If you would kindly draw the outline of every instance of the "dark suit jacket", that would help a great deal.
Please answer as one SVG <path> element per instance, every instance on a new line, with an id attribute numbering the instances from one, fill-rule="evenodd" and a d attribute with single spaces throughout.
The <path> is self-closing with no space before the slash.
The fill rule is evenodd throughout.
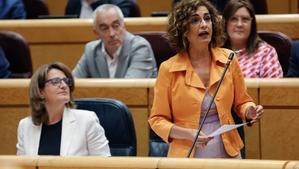
<path id="1" fill-rule="evenodd" d="M 294 41 L 292 45 L 291 53 L 291 57 L 289 59 L 289 65 L 287 77 L 299 77 L 299 41 Z"/>
<path id="2" fill-rule="evenodd" d="M 99 6 L 103 4 L 113 4 L 118 6 L 122 11 L 124 15 L 124 17 L 131 17 L 133 16 L 133 12 L 132 14 L 131 10 L 133 7 L 133 5 L 131 1 L 127 0 L 100 0 L 102 1 L 98 1 L 92 4 L 91 3 L 91 8 L 94 10 Z M 80 16 L 81 8 L 81 0 L 68 0 L 68 1 L 65 12 L 66 15 L 76 15 Z"/>

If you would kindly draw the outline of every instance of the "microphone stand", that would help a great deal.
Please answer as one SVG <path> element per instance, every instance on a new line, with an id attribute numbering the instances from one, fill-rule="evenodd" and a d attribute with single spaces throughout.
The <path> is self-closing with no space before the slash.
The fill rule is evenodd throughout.
<path id="1" fill-rule="evenodd" d="M 227 70 L 234 56 L 234 55 L 233 51 L 229 56 L 227 61 L 226 66 L 222 75 L 218 83 L 217 84 L 215 92 L 208 107 L 208 108 L 205 113 L 203 118 L 197 131 L 196 135 L 193 140 L 192 145 L 189 150 L 188 155 L 187 153 L 187 158 L 190 158 L 190 156 L 197 140 L 201 130 L 202 130 L 203 125 L 207 117 L 208 113 L 209 112 L 214 101 L 215 96 L 216 98 L 216 94 L 217 94 L 221 84 L 223 80 Z"/>

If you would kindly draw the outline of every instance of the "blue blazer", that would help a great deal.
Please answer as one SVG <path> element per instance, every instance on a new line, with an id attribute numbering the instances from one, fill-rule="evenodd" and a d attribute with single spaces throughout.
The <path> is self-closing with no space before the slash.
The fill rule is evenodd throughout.
<path id="1" fill-rule="evenodd" d="M 291 56 L 289 59 L 289 64 L 287 77 L 299 77 L 299 41 L 294 41 L 292 45 Z"/>
<path id="2" fill-rule="evenodd" d="M 0 19 L 24 19 L 26 18 L 26 14 L 24 5 L 22 0 L 0 0 Z"/>

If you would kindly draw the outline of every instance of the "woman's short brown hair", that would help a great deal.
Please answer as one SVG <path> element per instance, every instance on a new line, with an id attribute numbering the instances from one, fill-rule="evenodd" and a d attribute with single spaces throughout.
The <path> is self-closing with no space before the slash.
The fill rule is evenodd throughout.
<path id="1" fill-rule="evenodd" d="M 45 87 L 45 81 L 47 80 L 48 74 L 50 70 L 55 69 L 59 70 L 63 72 L 67 78 L 71 79 L 71 85 L 69 86 L 70 90 L 70 100 L 66 105 L 66 107 L 70 107 L 70 108 L 74 106 L 73 101 L 72 93 L 74 90 L 74 79 L 69 68 L 65 65 L 63 63 L 57 62 L 53 62 L 55 63 L 46 64 L 41 66 L 36 70 L 31 79 L 29 87 L 29 93 L 30 105 L 32 120 L 35 125 L 39 125 L 42 123 L 47 123 L 48 121 L 48 114 L 46 110 L 44 102 L 46 102 L 45 101 L 41 94 L 41 90 Z"/>
<path id="2" fill-rule="evenodd" d="M 183 0 L 175 6 L 169 15 L 168 19 L 169 21 L 166 36 L 171 46 L 178 52 L 184 52 L 188 50 L 189 46 L 189 41 L 187 37 L 187 36 L 189 32 L 190 22 L 189 22 L 192 15 L 197 11 L 198 7 L 203 6 L 205 6 L 209 12 L 211 16 L 212 24 L 212 38 L 210 44 L 210 46 L 215 47 L 221 46 L 223 41 L 223 35 L 222 22 L 215 7 L 209 2 L 205 0 Z"/>

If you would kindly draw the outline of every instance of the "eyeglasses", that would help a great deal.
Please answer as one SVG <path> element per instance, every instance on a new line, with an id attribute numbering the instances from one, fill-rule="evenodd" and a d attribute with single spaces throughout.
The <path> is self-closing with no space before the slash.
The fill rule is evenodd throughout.
<path id="1" fill-rule="evenodd" d="M 211 23 L 211 17 L 210 15 L 206 15 L 202 18 L 198 16 L 192 16 L 190 20 L 190 24 L 194 26 L 196 26 L 202 24 L 204 22 L 207 24 Z"/>
<path id="2" fill-rule="evenodd" d="M 55 78 L 49 79 L 45 81 L 45 85 L 47 83 L 49 83 L 54 86 L 61 86 L 62 82 L 63 81 L 66 85 L 70 87 L 73 84 L 72 79 L 66 77 L 62 78 L 57 77 Z"/>
<path id="3" fill-rule="evenodd" d="M 252 18 L 251 17 L 239 16 L 234 16 L 232 17 L 228 20 L 234 24 L 237 24 L 239 21 L 240 19 L 241 23 L 245 24 L 249 24 L 252 20 Z"/>
<path id="4" fill-rule="evenodd" d="M 120 20 L 118 20 L 114 21 L 111 25 L 112 29 L 116 31 L 120 30 L 120 29 L 122 25 Z M 108 32 L 110 27 L 110 25 L 104 24 L 100 24 L 99 27 L 99 31 L 103 32 L 104 33 Z"/>

